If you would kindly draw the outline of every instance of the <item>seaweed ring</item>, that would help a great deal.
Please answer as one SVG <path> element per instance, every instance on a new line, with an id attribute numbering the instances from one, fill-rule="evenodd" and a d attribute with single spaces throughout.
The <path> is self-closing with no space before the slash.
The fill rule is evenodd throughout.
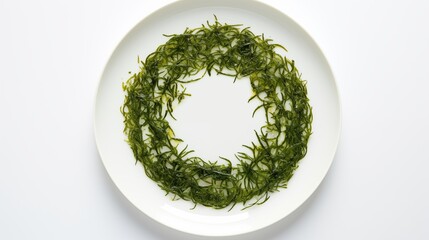
<path id="1" fill-rule="evenodd" d="M 244 208 L 263 203 L 269 199 L 270 193 L 286 187 L 288 182 L 298 167 L 299 161 L 307 154 L 307 144 L 311 134 L 312 112 L 307 95 L 306 82 L 302 80 L 294 61 L 282 56 L 273 50 L 278 49 L 286 50 L 282 45 L 270 43 L 273 41 L 252 33 L 248 28 L 240 29 L 240 25 L 220 24 L 216 18 L 214 24 L 207 23 L 198 28 L 186 29 L 183 34 L 164 35 L 169 38 L 166 43 L 161 45 L 143 61 L 139 60 L 140 72 L 133 74 L 123 85 L 123 89 L 126 93 L 121 111 L 124 117 L 124 131 L 137 163 L 141 163 L 147 176 L 157 183 L 160 188 L 176 197 L 209 207 L 217 208 L 233 207 L 238 203 L 242 203 Z M 257 140 L 248 145 L 243 145 L 245 151 L 239 152 L 235 155 L 239 163 L 234 167 L 229 159 L 221 158 L 222 164 L 203 160 L 182 144 L 183 140 L 176 138 L 167 118 L 175 119 L 173 114 L 174 106 L 190 95 L 186 91 L 185 85 L 202 79 L 206 74 L 211 75 L 213 71 L 217 73 L 233 77 L 234 81 L 249 78 L 254 95 L 248 100 L 260 101 L 260 105 L 253 111 L 265 110 L 266 124 L 255 132 Z"/>

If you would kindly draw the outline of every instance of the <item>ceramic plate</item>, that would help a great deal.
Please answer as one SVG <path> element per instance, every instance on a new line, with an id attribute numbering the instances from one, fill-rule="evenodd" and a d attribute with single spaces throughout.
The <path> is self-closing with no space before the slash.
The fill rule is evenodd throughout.
<path id="1" fill-rule="evenodd" d="M 313 39 L 296 23 L 289 17 L 275 9 L 257 1 L 239 0 L 185 0 L 175 2 L 155 12 L 142 20 L 126 35 L 114 51 L 106 65 L 99 84 L 95 110 L 95 136 L 99 152 L 105 168 L 115 184 L 128 200 L 145 214 L 160 223 L 183 232 L 208 236 L 225 236 L 246 233 L 266 227 L 288 216 L 307 200 L 323 180 L 333 160 L 339 137 L 341 121 L 339 100 L 335 80 L 326 59 Z M 194 28 L 213 21 L 215 15 L 221 23 L 242 24 L 256 34 L 262 34 L 287 48 L 286 57 L 296 60 L 296 65 L 307 82 L 308 94 L 313 110 L 313 132 L 308 145 L 308 152 L 289 183 L 288 188 L 272 194 L 270 199 L 264 204 L 243 210 L 237 206 L 231 210 L 219 210 L 198 206 L 192 210 L 193 204 L 182 200 L 173 201 L 152 181 L 146 177 L 141 165 L 137 164 L 123 134 L 123 116 L 119 111 L 125 96 L 120 85 L 130 77 L 129 72 L 136 72 L 138 68 L 137 57 L 144 58 L 168 39 L 162 34 L 182 33 L 187 27 Z M 202 157 L 211 159 L 220 156 L 231 157 L 236 152 L 242 150 L 240 145 L 249 143 L 254 138 L 253 130 L 259 128 L 263 122 L 263 117 L 250 117 L 254 107 L 246 102 L 251 93 L 248 81 L 237 81 L 234 85 L 231 79 L 219 79 L 215 75 L 188 86 L 191 95 L 176 111 L 177 122 L 171 123 L 177 135 L 181 138 Z"/>

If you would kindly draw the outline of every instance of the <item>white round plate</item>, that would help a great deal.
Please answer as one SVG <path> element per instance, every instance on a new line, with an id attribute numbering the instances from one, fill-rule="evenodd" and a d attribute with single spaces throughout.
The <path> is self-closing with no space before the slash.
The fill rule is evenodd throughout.
<path id="1" fill-rule="evenodd" d="M 277 10 L 257 1 L 241 0 L 184 0 L 175 2 L 153 13 L 141 21 L 127 34 L 114 51 L 104 70 L 99 85 L 95 109 L 95 136 L 99 152 L 105 168 L 115 184 L 128 200 L 145 214 L 162 224 L 187 233 L 209 236 L 226 236 L 246 233 L 266 227 L 288 216 L 308 199 L 324 178 L 333 160 L 339 138 L 341 121 L 339 99 L 336 84 L 330 68 L 322 52 L 310 36 L 290 18 Z M 243 210 L 239 205 L 229 211 L 225 209 L 219 210 L 198 206 L 194 210 L 192 203 L 182 200 L 172 201 L 171 196 L 165 194 L 154 182 L 147 178 L 140 164 L 136 164 L 133 154 L 125 141 L 126 137 L 123 132 L 123 117 L 120 110 L 125 95 L 120 85 L 130 77 L 129 71 L 136 72 L 139 68 L 136 57 L 143 59 L 168 39 L 163 34 L 181 33 L 188 27 L 192 29 L 208 22 L 214 23 L 214 14 L 221 23 L 242 24 L 256 34 L 262 34 L 289 49 L 285 56 L 294 59 L 303 79 L 307 81 L 308 94 L 313 110 L 313 132 L 308 145 L 308 152 L 289 183 L 288 188 L 272 194 L 266 203 Z M 231 79 L 219 79 L 216 75 L 188 86 L 192 96 L 179 106 L 176 114 L 177 122 L 171 123 L 178 137 L 182 139 L 202 157 L 211 159 L 220 155 L 232 158 L 234 153 L 241 150 L 241 144 L 249 144 L 253 139 L 253 130 L 261 127 L 262 121 L 258 116 L 252 118 L 253 105 L 247 103 L 250 93 L 248 81 L 240 80 L 233 84 Z"/>

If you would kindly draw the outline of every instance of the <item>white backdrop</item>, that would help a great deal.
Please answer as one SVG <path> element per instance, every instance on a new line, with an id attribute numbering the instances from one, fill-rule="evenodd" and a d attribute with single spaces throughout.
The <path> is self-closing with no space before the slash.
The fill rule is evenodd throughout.
<path id="1" fill-rule="evenodd" d="M 93 112 L 97 84 L 105 63 L 120 39 L 144 16 L 173 1 L 169 0 L 145 1 L 128 0 L 120 1 L 56 1 L 0 0 L 0 239 L 201 239 L 197 237 L 174 231 L 151 220 L 134 208 L 119 192 L 109 178 L 98 156 L 93 135 Z M 429 121 L 429 69 L 427 61 L 429 53 L 429 2 L 422 0 L 405 1 L 333 0 L 283 1 L 263 0 L 296 20 L 315 40 L 324 52 L 336 77 L 342 101 L 343 121 L 342 135 L 336 156 L 330 171 L 319 189 L 300 211 L 291 218 L 249 235 L 238 236 L 233 239 L 429 239 L 429 153 L 428 149 Z"/>

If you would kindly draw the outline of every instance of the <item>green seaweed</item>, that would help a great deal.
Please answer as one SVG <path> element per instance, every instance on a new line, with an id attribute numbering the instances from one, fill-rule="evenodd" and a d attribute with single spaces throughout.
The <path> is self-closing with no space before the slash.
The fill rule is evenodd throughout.
<path id="1" fill-rule="evenodd" d="M 299 161 L 307 154 L 307 144 L 312 131 L 312 111 L 307 95 L 306 82 L 302 80 L 294 61 L 276 53 L 276 49 L 286 49 L 261 35 L 255 35 L 247 28 L 243 28 L 239 25 L 221 24 L 216 18 L 214 22 L 192 29 L 187 28 L 182 34 L 165 35 L 168 39 L 166 43 L 161 45 L 143 61 L 139 60 L 140 71 L 134 74 L 122 85 L 125 92 L 125 98 L 121 111 L 124 117 L 124 131 L 137 163 L 141 163 L 147 176 L 158 184 L 166 193 L 194 203 L 218 209 L 234 206 L 238 203 L 243 203 L 243 209 L 268 201 L 271 193 L 287 187 L 287 183 L 298 167 Z M 249 101 L 256 101 L 260 103 L 254 112 L 264 110 L 266 122 L 255 134 L 257 141 L 243 146 L 243 150 L 235 155 L 239 163 L 234 166 L 229 159 L 221 158 L 222 164 L 205 160 L 192 154 L 193 150 L 183 147 L 183 141 L 176 137 L 168 121 L 168 116 L 174 119 L 174 106 L 191 95 L 186 92 L 186 85 L 201 79 L 206 75 L 219 74 L 230 76 L 233 80 L 250 79 L 253 94 Z"/>

